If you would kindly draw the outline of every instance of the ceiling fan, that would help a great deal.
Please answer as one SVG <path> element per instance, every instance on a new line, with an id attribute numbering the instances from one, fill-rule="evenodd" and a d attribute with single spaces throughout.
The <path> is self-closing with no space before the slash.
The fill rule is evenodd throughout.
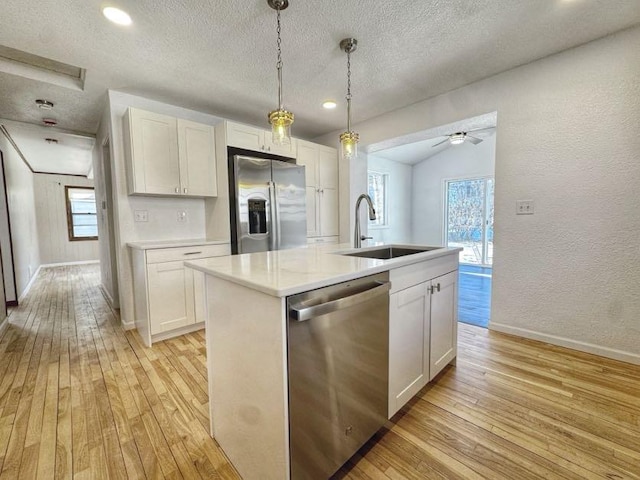
<path id="1" fill-rule="evenodd" d="M 433 147 L 437 147 L 449 141 L 449 146 L 454 145 L 458 145 L 467 142 L 477 145 L 484 140 L 475 136 L 470 135 L 470 133 L 482 132 L 492 130 L 496 127 L 488 127 L 486 128 L 478 129 L 474 130 L 457 132 L 449 135 L 442 141 L 431 146 Z"/>

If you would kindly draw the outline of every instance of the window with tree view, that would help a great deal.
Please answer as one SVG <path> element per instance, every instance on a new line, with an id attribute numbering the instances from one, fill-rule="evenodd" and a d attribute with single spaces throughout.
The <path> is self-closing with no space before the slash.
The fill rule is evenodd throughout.
<path id="1" fill-rule="evenodd" d="M 376 213 L 376 219 L 368 222 L 370 226 L 384 226 L 388 225 L 387 214 L 387 204 L 388 200 L 387 196 L 388 174 L 369 171 L 368 174 L 368 193 L 372 200 Z"/>
<path id="2" fill-rule="evenodd" d="M 85 187 L 65 186 L 67 216 L 69 239 L 70 241 L 87 240 L 95 240 L 98 238 L 95 193 L 93 187 Z"/>

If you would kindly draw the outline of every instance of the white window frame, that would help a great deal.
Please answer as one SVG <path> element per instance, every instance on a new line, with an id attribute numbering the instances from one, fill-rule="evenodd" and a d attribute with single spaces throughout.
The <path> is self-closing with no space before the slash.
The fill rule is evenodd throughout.
<path id="1" fill-rule="evenodd" d="M 389 201 L 389 191 L 390 173 L 376 170 L 367 170 L 367 193 L 369 190 L 369 176 L 373 174 L 374 175 L 379 175 L 383 177 L 383 206 L 382 210 L 384 221 L 382 224 L 374 223 L 370 220 L 368 222 L 368 229 L 381 229 L 390 228 L 389 215 L 389 207 L 388 209 Z M 375 199 L 371 198 L 373 199 L 375 208 Z M 378 208 L 376 208 L 376 212 L 378 212 Z"/>

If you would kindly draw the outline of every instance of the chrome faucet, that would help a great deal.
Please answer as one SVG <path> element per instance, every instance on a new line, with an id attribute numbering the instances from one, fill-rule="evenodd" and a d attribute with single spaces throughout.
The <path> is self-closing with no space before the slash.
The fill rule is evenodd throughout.
<path id="1" fill-rule="evenodd" d="M 373 204 L 372 200 L 369 195 L 365 194 L 361 194 L 358 198 L 356 202 L 355 209 L 355 221 L 354 244 L 354 248 L 361 248 L 361 244 L 362 240 L 371 239 L 373 237 L 368 237 L 361 235 L 361 231 L 359 213 L 360 202 L 364 199 L 368 202 L 369 218 L 372 221 L 376 219 L 376 213 Z"/>

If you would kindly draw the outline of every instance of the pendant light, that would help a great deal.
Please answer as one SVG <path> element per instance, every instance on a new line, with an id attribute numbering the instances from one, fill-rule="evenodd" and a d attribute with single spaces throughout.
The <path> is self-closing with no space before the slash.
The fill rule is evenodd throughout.
<path id="1" fill-rule="evenodd" d="M 278 86 L 278 109 L 269 112 L 268 116 L 269 122 L 272 127 L 272 140 L 275 145 L 283 145 L 290 144 L 291 140 L 291 135 L 290 128 L 294 121 L 294 114 L 284 109 L 282 97 L 282 69 L 283 65 L 281 51 L 281 11 L 285 9 L 289 6 L 289 0 L 267 0 L 268 5 L 277 11 L 277 58 Z"/>
<path id="2" fill-rule="evenodd" d="M 345 38 L 340 43 L 340 49 L 347 53 L 347 92 L 346 96 L 347 104 L 347 130 L 340 135 L 342 157 L 346 159 L 356 158 L 357 154 L 357 146 L 359 139 L 359 134 L 351 130 L 351 101 L 352 97 L 351 92 L 351 62 L 350 57 L 357 47 L 357 40 L 354 38 Z"/>

